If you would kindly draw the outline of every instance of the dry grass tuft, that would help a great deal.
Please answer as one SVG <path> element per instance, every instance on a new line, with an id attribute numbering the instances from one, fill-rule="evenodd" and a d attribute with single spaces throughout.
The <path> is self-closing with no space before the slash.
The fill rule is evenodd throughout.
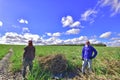
<path id="1" fill-rule="evenodd" d="M 41 67 L 42 65 L 43 69 L 48 70 L 53 73 L 59 73 L 65 71 L 67 68 L 67 62 L 64 56 L 65 55 L 59 54 L 55 55 L 51 55 L 43 57 L 39 57 L 39 63 Z"/>

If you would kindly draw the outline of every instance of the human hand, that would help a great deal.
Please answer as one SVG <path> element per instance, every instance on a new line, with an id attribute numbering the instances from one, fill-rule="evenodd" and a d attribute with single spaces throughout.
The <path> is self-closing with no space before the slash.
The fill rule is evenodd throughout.
<path id="1" fill-rule="evenodd" d="M 84 60 L 84 58 L 81 59 Z"/>
<path id="2" fill-rule="evenodd" d="M 93 57 L 90 57 L 90 59 L 93 59 Z"/>

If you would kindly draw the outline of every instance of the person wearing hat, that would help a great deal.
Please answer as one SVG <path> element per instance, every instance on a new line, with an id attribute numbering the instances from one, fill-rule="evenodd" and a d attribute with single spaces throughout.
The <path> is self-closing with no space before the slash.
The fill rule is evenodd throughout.
<path id="1" fill-rule="evenodd" d="M 89 72 L 92 72 L 92 59 L 93 59 L 97 56 L 97 52 L 95 48 L 92 46 L 91 46 L 89 41 L 86 41 L 85 45 L 82 50 L 82 62 L 83 60 L 82 67 L 82 73 L 85 74 L 85 69 L 88 65 Z M 94 53 L 94 54 L 93 55 L 93 53 Z"/>
<path id="2" fill-rule="evenodd" d="M 25 77 L 26 73 L 26 69 L 28 65 L 29 67 L 30 72 L 32 72 L 33 62 L 33 61 L 35 57 L 35 47 L 34 47 L 31 39 L 30 41 L 29 39 L 28 44 L 24 49 L 23 60 L 23 72 L 22 73 L 24 79 Z"/>

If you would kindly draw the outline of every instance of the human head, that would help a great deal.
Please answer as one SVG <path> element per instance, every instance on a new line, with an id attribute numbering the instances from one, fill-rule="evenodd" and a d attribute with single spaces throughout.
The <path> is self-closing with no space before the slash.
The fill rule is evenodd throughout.
<path id="1" fill-rule="evenodd" d="M 28 46 L 33 46 L 32 40 L 29 40 L 28 42 Z"/>
<path id="2" fill-rule="evenodd" d="M 86 45 L 90 45 L 90 43 L 88 39 L 85 44 Z"/>

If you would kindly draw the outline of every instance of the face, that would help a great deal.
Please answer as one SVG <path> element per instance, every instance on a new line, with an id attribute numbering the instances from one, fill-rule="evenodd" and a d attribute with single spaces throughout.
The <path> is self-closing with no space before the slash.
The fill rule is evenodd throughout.
<path id="1" fill-rule="evenodd" d="M 32 45 L 32 41 L 30 41 L 32 40 L 28 41 L 28 45 Z"/>
<path id="2" fill-rule="evenodd" d="M 90 42 L 88 41 L 87 40 L 86 45 L 90 45 Z"/>

